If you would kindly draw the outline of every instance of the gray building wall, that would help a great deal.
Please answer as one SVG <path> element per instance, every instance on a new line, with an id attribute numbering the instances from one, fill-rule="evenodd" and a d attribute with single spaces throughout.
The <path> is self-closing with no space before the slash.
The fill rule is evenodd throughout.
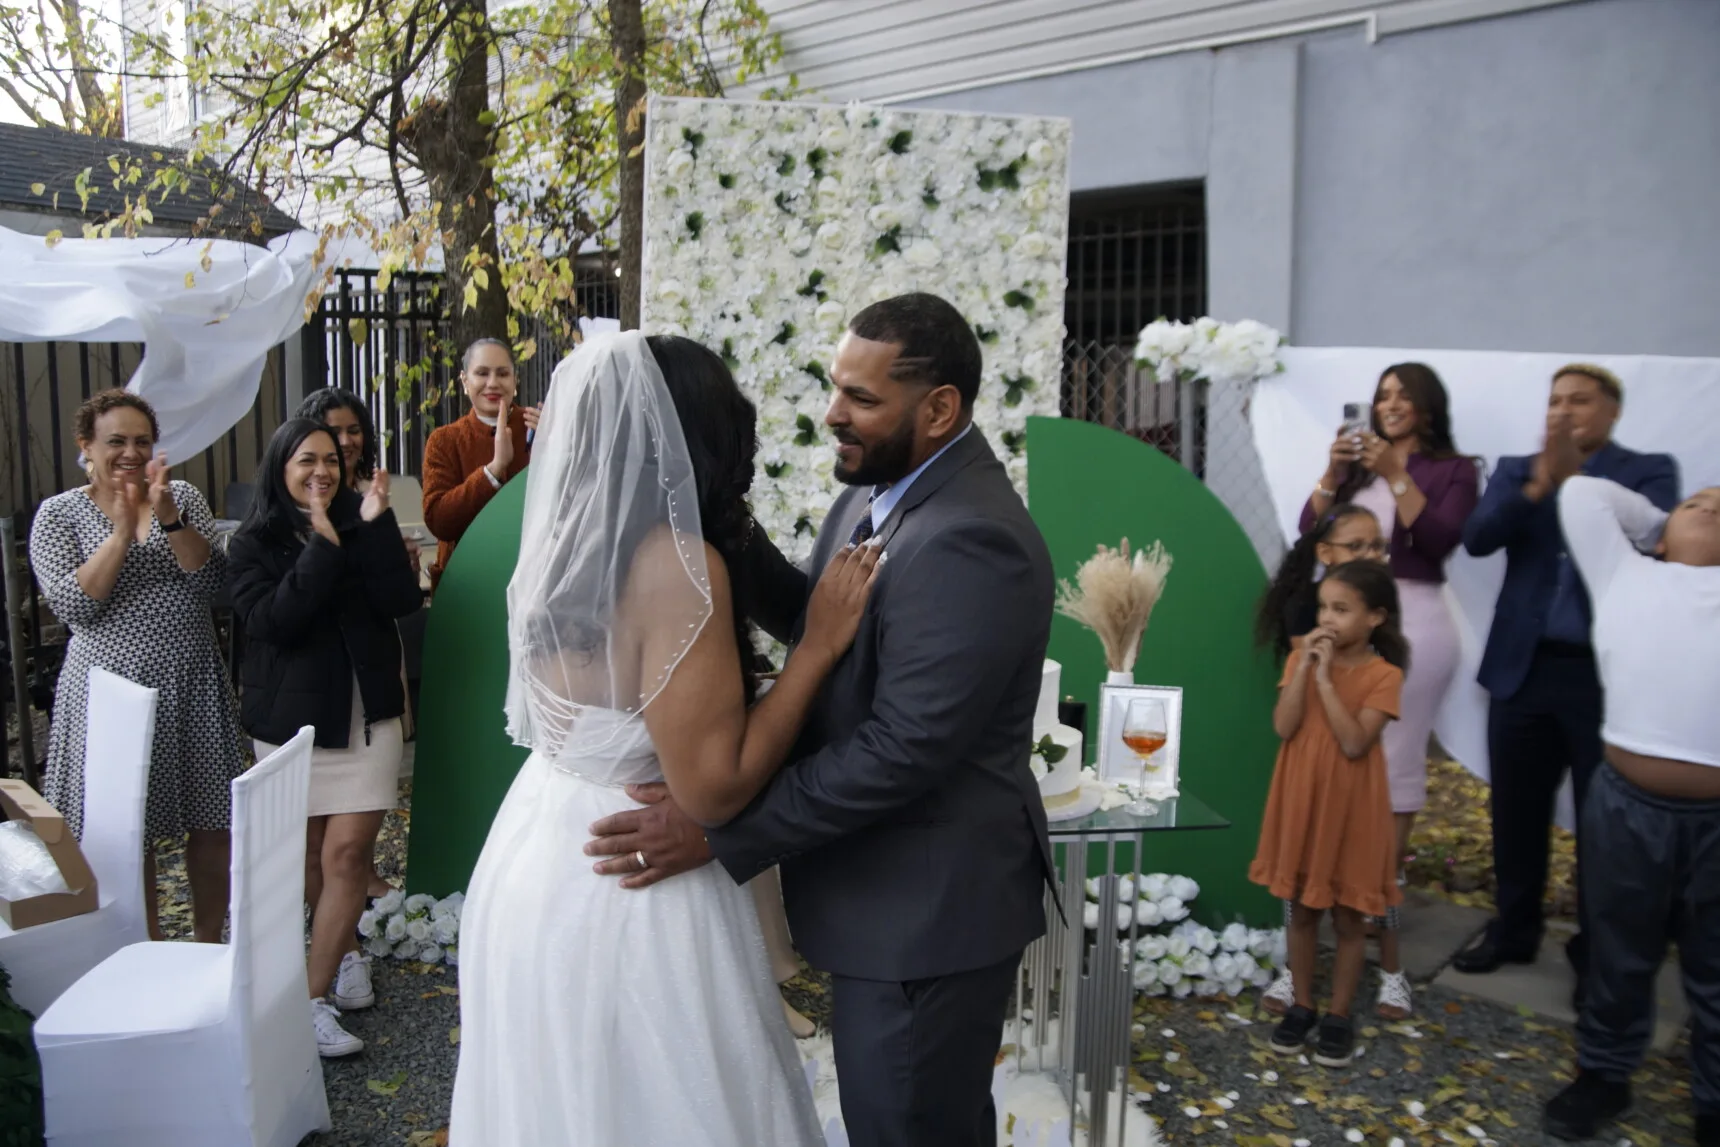
<path id="1" fill-rule="evenodd" d="M 1253 317 L 1280 327 L 1298 344 L 1720 355 L 1720 108 L 1720 0 L 1590 0 L 1367 41 L 1360 33 L 1339 32 L 1095 68 L 915 101 L 913 106 L 1068 116 L 1075 125 L 1072 185 L 1077 191 L 1205 179 L 1209 217 L 1209 310 L 1222 319 Z"/>

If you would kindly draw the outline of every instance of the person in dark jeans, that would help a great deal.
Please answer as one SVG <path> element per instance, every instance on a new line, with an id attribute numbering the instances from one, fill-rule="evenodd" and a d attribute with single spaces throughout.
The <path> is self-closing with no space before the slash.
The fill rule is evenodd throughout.
<path id="1" fill-rule="evenodd" d="M 1497 913 L 1480 940 L 1455 958 L 1454 967 L 1469 974 L 1489 973 L 1506 963 L 1533 963 L 1540 945 L 1548 869 L 1549 833 L 1558 792 L 1568 771 L 1572 778 L 1579 823 L 1589 781 L 1601 758 L 1601 687 L 1590 642 L 1591 606 L 1584 585 L 1567 552 L 1556 510 L 1557 492 L 1567 479 L 1579 474 L 1607 478 L 1669 510 L 1678 497 L 1677 463 L 1667 454 L 1638 454 L 1611 441 L 1622 406 L 1622 385 L 1609 370 L 1583 363 L 1560 368 L 1552 382 L 1543 450 L 1537 455 L 1501 458 L 1480 504 L 1465 526 L 1464 545 L 1473 556 L 1484 557 L 1504 549 L 1508 563 L 1478 679 L 1491 695 L 1489 719 L 1490 793 Z M 1581 930 L 1566 949 L 1577 974 L 1579 1007 L 1586 968 L 1586 940 Z M 1579 922 L 1585 917 L 1579 864 Z"/>

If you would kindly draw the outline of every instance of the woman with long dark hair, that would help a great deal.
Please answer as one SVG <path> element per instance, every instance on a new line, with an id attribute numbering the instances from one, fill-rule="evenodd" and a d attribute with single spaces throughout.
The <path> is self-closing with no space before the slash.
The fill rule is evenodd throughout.
<path id="1" fill-rule="evenodd" d="M 380 463 L 379 439 L 369 408 L 356 393 L 336 387 L 327 387 L 307 395 L 293 416 L 321 423 L 331 432 L 341 452 L 347 486 L 361 495 L 366 495 Z M 377 873 L 373 854 L 367 881 L 367 895 L 373 899 L 384 896 L 394 889 Z M 407 740 L 412 738 L 412 714 L 409 710 L 402 716 Z M 409 545 L 408 554 L 415 562 L 418 556 Z M 403 678 L 407 670 L 402 663 Z"/>
<path id="2" fill-rule="evenodd" d="M 327 427 L 307 419 L 292 419 L 278 429 L 261 459 L 251 513 L 229 544 L 230 591 L 246 640 L 241 669 L 243 723 L 261 758 L 308 724 L 315 727 L 306 841 L 306 897 L 313 910 L 308 976 L 319 1053 L 327 1057 L 354 1054 L 364 1043 L 341 1028 L 338 1011 L 369 1007 L 374 1001 L 367 963 L 356 951 L 355 929 L 364 904 L 375 840 L 386 811 L 395 807 L 405 701 L 396 620 L 421 606 L 418 578 L 388 503 L 389 475 L 378 468 L 363 498 L 347 486 L 342 452 Z"/>
<path id="3" fill-rule="evenodd" d="M 462 1038 L 449 1135 L 457 1147 L 604 1147 L 619 1143 L 697 1143 L 710 1147 L 810 1147 L 824 1140 L 772 976 L 753 896 L 714 864 L 633 890 L 601 875 L 583 852 L 587 825 L 636 805 L 625 786 L 666 780 L 677 804 L 707 824 L 733 818 L 781 766 L 828 672 L 854 639 L 880 553 L 875 547 L 848 548 L 833 561 L 810 598 L 802 637 L 772 688 L 759 699 L 738 578 L 754 522 L 746 502 L 756 455 L 755 414 L 719 357 L 689 340 L 628 333 L 592 339 L 558 367 L 545 406 L 525 498 L 519 559 L 508 589 L 510 673 L 506 710 L 510 734 L 532 751 L 495 819 L 468 889 L 460 949 Z"/>
<path id="4" fill-rule="evenodd" d="M 1352 502 L 1372 510 L 1390 539 L 1389 567 L 1397 582 L 1405 634 L 1415 655 L 1404 679 L 1400 716 L 1382 734 L 1400 857 L 1405 854 L 1414 819 L 1425 804 L 1428 750 L 1433 724 L 1455 674 L 1460 649 L 1456 621 L 1445 594 L 1445 561 L 1461 541 L 1463 525 L 1479 501 L 1479 465 L 1457 451 L 1451 432 L 1447 391 L 1436 373 L 1423 363 L 1400 363 L 1383 370 L 1373 398 L 1370 433 L 1340 433 L 1330 449 L 1328 468 L 1304 508 L 1301 528 L 1306 531 L 1335 506 Z M 1382 935 L 1382 953 L 1390 946 L 1395 967 L 1397 937 L 1392 929 Z"/>

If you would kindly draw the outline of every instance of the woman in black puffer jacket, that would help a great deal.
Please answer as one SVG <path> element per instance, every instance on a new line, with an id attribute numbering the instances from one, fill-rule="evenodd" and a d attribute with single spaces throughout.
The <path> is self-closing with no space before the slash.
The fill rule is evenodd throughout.
<path id="1" fill-rule="evenodd" d="M 329 429 L 306 418 L 283 423 L 269 444 L 258 472 L 253 510 L 229 545 L 228 562 L 231 597 L 246 639 L 241 666 L 241 719 L 261 758 L 309 724 L 316 728 L 307 824 L 306 897 L 314 912 L 307 976 L 320 1053 L 329 1057 L 361 1051 L 363 1042 L 341 1029 L 336 1009 L 368 1008 L 374 1001 L 367 965 L 355 949 L 355 927 L 364 907 L 370 857 L 386 811 L 395 807 L 403 745 L 400 719 L 406 707 L 396 620 L 421 606 L 418 577 L 388 503 L 388 475 L 379 469 L 363 498 L 346 485 L 341 451 Z"/>

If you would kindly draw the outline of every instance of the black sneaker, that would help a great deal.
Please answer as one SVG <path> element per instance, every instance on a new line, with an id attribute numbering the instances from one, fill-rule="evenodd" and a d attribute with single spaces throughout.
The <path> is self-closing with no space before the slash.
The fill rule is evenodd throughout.
<path id="1" fill-rule="evenodd" d="M 1720 1113 L 1707 1113 L 1699 1111 L 1696 1115 L 1696 1137 L 1697 1147 L 1720 1147 Z"/>
<path id="2" fill-rule="evenodd" d="M 1306 1007 L 1294 1005 L 1286 1013 L 1274 1031 L 1270 1046 L 1276 1052 L 1287 1055 L 1298 1055 L 1302 1053 L 1310 1035 L 1319 1019 L 1314 1011 Z"/>
<path id="3" fill-rule="evenodd" d="M 1581 1141 L 1594 1138 L 1603 1126 L 1628 1112 L 1631 1106 L 1631 1092 L 1628 1082 L 1607 1080 L 1591 1072 L 1580 1072 L 1577 1079 L 1551 1099 L 1544 1109 L 1543 1128 L 1550 1136 L 1567 1141 Z"/>
<path id="4" fill-rule="evenodd" d="M 1328 1014 L 1321 1022 L 1313 1056 L 1314 1063 L 1331 1068 L 1347 1067 L 1352 1061 L 1354 1052 L 1354 1030 L 1350 1018 Z"/>

